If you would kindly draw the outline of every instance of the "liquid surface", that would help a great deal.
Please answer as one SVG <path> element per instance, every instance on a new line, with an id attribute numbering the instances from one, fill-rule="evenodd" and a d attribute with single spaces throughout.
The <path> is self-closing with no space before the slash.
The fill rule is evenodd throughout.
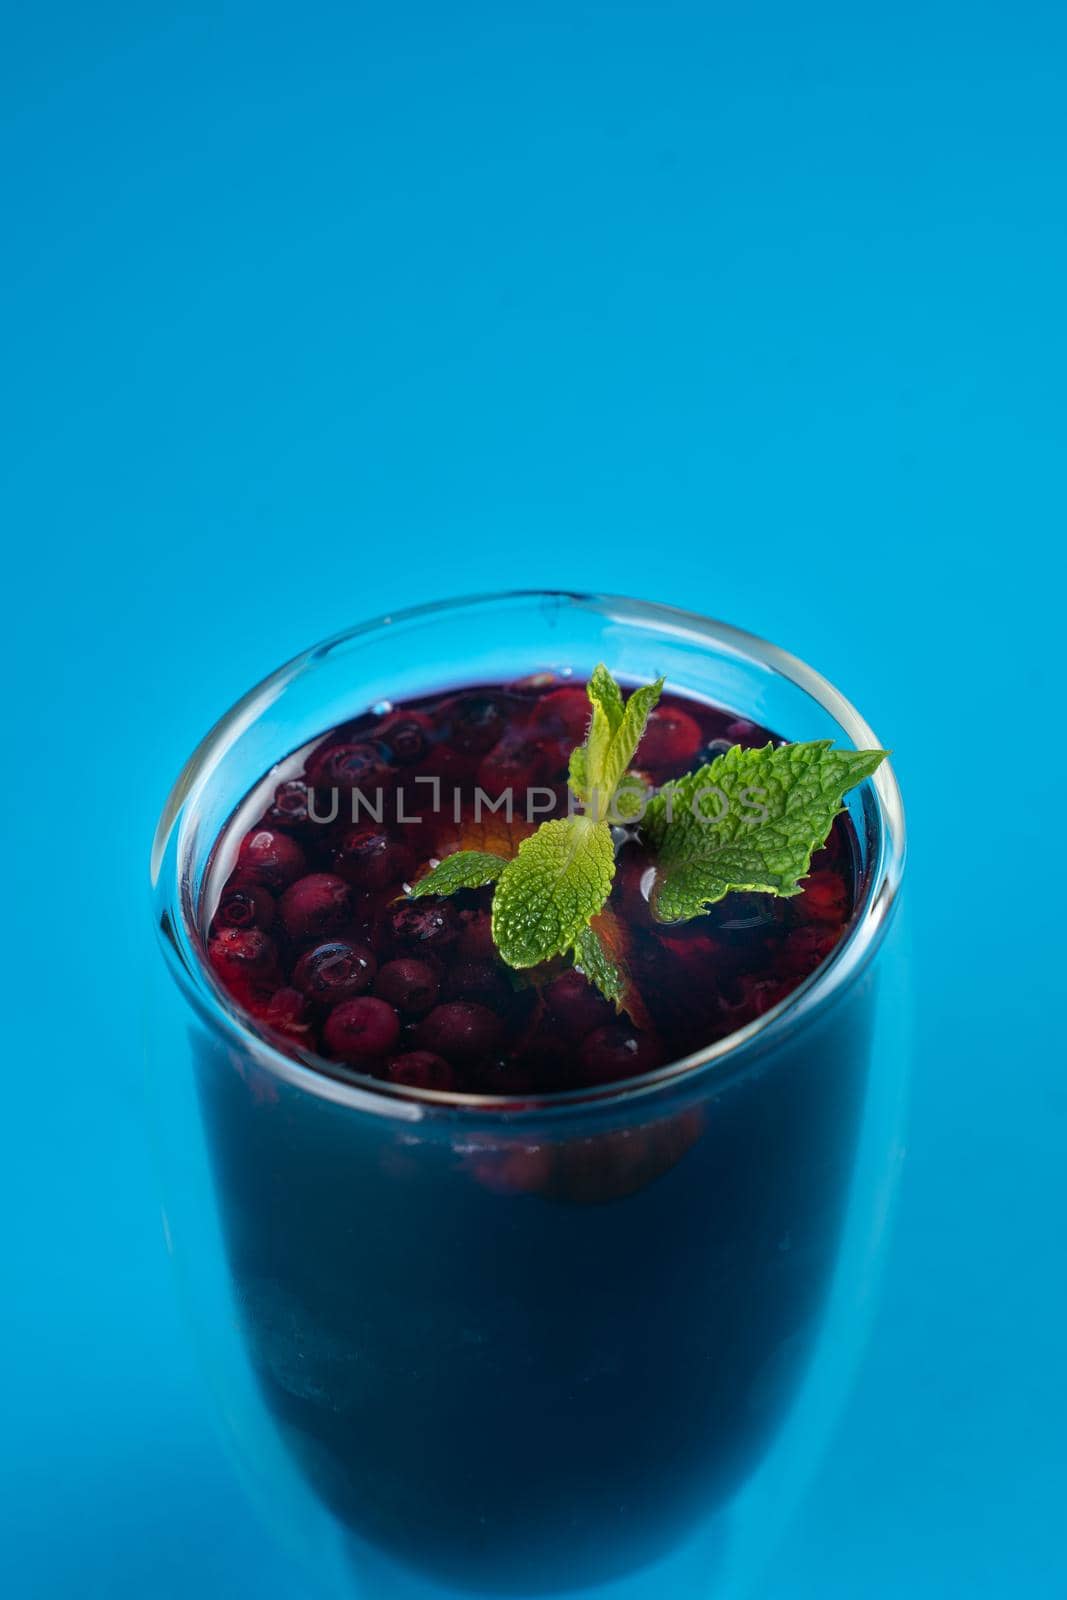
<path id="1" fill-rule="evenodd" d="M 617 872 L 602 933 L 629 973 L 628 1015 L 619 1016 L 582 975 L 562 961 L 518 975 L 497 957 L 490 932 L 491 888 L 410 902 L 403 888 L 456 848 L 485 848 L 508 856 L 545 817 L 566 815 L 568 755 L 584 736 L 590 708 L 582 685 L 545 674 L 510 685 L 479 685 L 376 709 L 311 743 L 264 780 L 216 849 L 235 857 L 207 925 L 207 959 L 226 990 L 283 1047 L 351 1071 L 410 1086 L 512 1097 L 599 1086 L 639 1075 L 730 1035 L 777 1004 L 830 954 L 851 917 L 856 889 L 852 835 L 841 815 L 796 898 L 732 893 L 697 920 L 681 925 L 658 924 L 647 900 L 655 869 L 633 829 L 617 829 Z M 636 759 L 642 781 L 655 787 L 712 759 L 732 743 L 760 747 L 777 736 L 726 711 L 668 694 L 653 713 Z"/>

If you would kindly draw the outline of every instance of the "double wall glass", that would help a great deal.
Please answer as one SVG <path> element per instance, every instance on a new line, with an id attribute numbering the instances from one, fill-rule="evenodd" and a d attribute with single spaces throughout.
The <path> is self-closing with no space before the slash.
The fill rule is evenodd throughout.
<path id="1" fill-rule="evenodd" d="M 230 710 L 190 759 L 165 807 L 153 848 L 154 913 L 167 963 L 157 963 L 149 1041 L 164 1180 L 166 1229 L 192 1328 L 236 1459 L 269 1527 L 315 1568 L 327 1592 L 373 1597 L 489 1593 L 565 1593 L 602 1584 L 621 1597 L 740 1595 L 796 1498 L 841 1396 L 863 1331 L 898 1158 L 906 1047 L 900 955 L 881 948 L 899 890 L 904 844 L 900 799 L 889 764 L 846 799 L 857 846 L 857 912 L 831 958 L 779 1006 L 730 1038 L 636 1081 L 514 1103 L 392 1086 L 288 1057 L 218 990 L 202 960 L 203 905 L 217 839 L 244 795 L 287 753 L 379 702 L 549 670 L 584 677 L 600 659 L 625 683 L 666 675 L 671 690 L 724 706 L 793 740 L 828 738 L 860 748 L 879 741 L 829 683 L 786 653 L 728 627 L 663 607 L 586 595 L 517 593 L 422 608 L 352 629 L 285 666 Z"/>

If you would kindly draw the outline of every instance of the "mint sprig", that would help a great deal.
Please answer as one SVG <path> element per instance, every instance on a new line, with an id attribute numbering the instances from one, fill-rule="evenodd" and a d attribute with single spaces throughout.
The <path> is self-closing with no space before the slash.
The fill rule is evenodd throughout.
<path id="1" fill-rule="evenodd" d="M 640 835 L 657 865 L 651 907 L 658 919 L 671 922 L 696 918 L 733 889 L 787 896 L 799 893 L 813 853 L 825 842 L 846 793 L 876 770 L 888 752 L 835 750 L 828 740 L 751 750 L 735 746 L 711 763 L 666 785 L 646 803 L 643 782 L 629 771 L 665 680 L 635 689 L 627 699 L 604 665 L 597 666 L 586 687 L 592 713 L 586 739 L 569 757 L 569 783 L 584 812 L 546 822 L 522 841 L 511 859 L 484 850 L 460 850 L 445 858 L 410 888 L 412 898 L 495 885 L 491 921 L 493 939 L 503 960 L 515 969 L 527 969 L 566 955 L 618 1009 L 626 1008 L 628 980 L 591 924 L 606 905 L 614 881 L 615 847 L 609 820 L 640 819 Z"/>
<path id="2" fill-rule="evenodd" d="M 587 974 L 613 991 L 621 987 L 609 977 L 610 962 L 597 960 L 589 921 L 603 908 L 613 884 L 615 865 L 614 843 L 608 821 L 615 793 L 634 756 L 652 710 L 660 696 L 664 679 L 634 691 L 626 702 L 618 685 L 601 663 L 594 671 L 587 687 L 592 713 L 585 743 L 572 752 L 569 768 L 571 786 L 587 813 L 545 822 L 519 846 L 518 853 L 501 874 L 493 899 L 492 933 L 501 957 L 514 968 L 526 968 L 567 953 L 596 970 Z"/>
<path id="3" fill-rule="evenodd" d="M 733 889 L 791 896 L 801 892 L 800 879 L 808 872 L 812 854 L 824 844 L 846 793 L 876 770 L 888 752 L 835 750 L 829 740 L 750 749 L 735 746 L 701 769 L 667 785 L 649 802 L 642 825 L 642 835 L 656 859 L 657 869 L 652 898 L 653 912 L 663 921 L 686 920 L 699 915 Z"/>
<path id="4" fill-rule="evenodd" d="M 602 664 L 594 670 L 587 689 L 592 708 L 592 718 L 585 743 L 572 752 L 569 765 L 570 788 L 598 821 L 610 817 L 616 792 L 634 758 L 649 717 L 661 695 L 664 679 L 635 690 L 624 704 L 620 688 Z"/>
<path id="5" fill-rule="evenodd" d="M 615 869 L 615 848 L 608 820 L 617 791 L 635 754 L 650 714 L 661 694 L 663 679 L 635 690 L 625 702 L 621 689 L 601 663 L 586 686 L 592 714 L 585 742 L 571 753 L 570 786 L 585 808 L 584 813 L 547 821 L 520 844 L 516 855 L 508 861 L 487 851 L 463 850 L 448 856 L 411 887 L 410 896 L 445 895 L 495 882 L 491 924 L 494 941 L 503 960 L 516 969 L 526 969 L 563 955 L 570 955 L 585 974 L 620 1008 L 624 981 L 589 925 L 610 895 Z"/>

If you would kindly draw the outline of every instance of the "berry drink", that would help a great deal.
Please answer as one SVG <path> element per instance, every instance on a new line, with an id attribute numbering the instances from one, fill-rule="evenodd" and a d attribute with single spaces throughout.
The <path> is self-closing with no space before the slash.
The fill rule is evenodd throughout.
<path id="1" fill-rule="evenodd" d="M 632 1090 L 639 1080 L 756 1024 L 829 958 L 852 919 L 862 887 L 852 826 L 841 814 L 797 897 L 732 893 L 688 924 L 657 923 L 649 899 L 655 870 L 635 827 L 619 825 L 612 932 L 631 979 L 629 1012 L 619 1014 L 573 965 L 516 973 L 496 955 L 490 918 L 491 887 L 412 901 L 405 887 L 460 844 L 490 840 L 506 854 L 545 816 L 567 813 L 567 758 L 589 723 L 583 686 L 542 675 L 516 684 L 476 684 L 365 713 L 282 760 L 242 804 L 217 844 L 203 899 L 203 953 L 217 982 L 254 1031 L 314 1074 L 361 1087 L 397 1112 L 389 1128 L 320 1096 L 198 1032 L 198 1078 L 244 1337 L 262 1394 L 304 1474 L 354 1539 L 445 1582 L 476 1590 L 545 1592 L 603 1581 L 657 1557 L 722 1509 L 763 1454 L 804 1369 L 835 1255 L 865 1074 L 870 990 L 857 983 L 795 1036 L 733 1068 L 726 1053 L 713 1086 L 682 1076 L 669 1101 Z M 658 787 L 738 743 L 760 747 L 778 736 L 723 709 L 666 693 L 651 717 L 638 757 L 640 784 Z M 478 794 L 511 793 L 511 817 L 478 804 Z"/>

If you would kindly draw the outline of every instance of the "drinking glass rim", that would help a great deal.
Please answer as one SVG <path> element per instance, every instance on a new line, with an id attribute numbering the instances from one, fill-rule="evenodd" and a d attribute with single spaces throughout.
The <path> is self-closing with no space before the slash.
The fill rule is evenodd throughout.
<path id="1" fill-rule="evenodd" d="M 623 624 L 654 626 L 657 631 L 712 646 L 772 671 L 811 697 L 857 749 L 881 748 L 871 728 L 849 700 L 823 676 L 796 656 L 753 633 L 682 608 L 594 592 L 540 589 L 516 589 L 452 597 L 391 611 L 345 629 L 295 655 L 240 697 L 203 737 L 185 763 L 164 804 L 151 846 L 151 878 L 156 926 L 173 976 L 202 1019 L 288 1085 L 355 1110 L 415 1121 L 428 1115 L 484 1113 L 514 1122 L 626 1102 L 674 1086 L 690 1086 L 717 1070 L 740 1068 L 758 1059 L 785 1031 L 803 1025 L 858 975 L 880 945 L 898 896 L 907 851 L 902 796 L 888 758 L 859 788 L 875 798 L 876 846 L 861 903 L 833 952 L 797 987 L 763 1015 L 720 1040 L 640 1076 L 606 1085 L 510 1098 L 389 1084 L 319 1058 L 316 1066 L 284 1052 L 242 1012 L 210 972 L 201 951 L 189 875 L 185 873 L 182 846 L 186 821 L 218 762 L 237 736 L 270 705 L 288 682 L 334 650 L 368 634 L 442 614 L 523 600 L 579 603 Z M 176 849 L 174 882 L 162 877 L 170 843 Z"/>

